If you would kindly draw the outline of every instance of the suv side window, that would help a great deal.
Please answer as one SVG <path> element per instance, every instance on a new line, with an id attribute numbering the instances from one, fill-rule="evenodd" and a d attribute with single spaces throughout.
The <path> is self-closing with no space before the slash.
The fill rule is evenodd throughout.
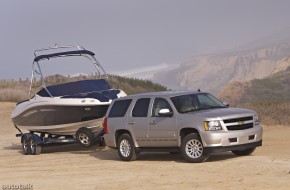
<path id="1" fill-rule="evenodd" d="M 160 114 L 158 114 L 161 109 L 168 109 L 172 112 L 173 111 L 169 104 L 167 100 L 163 98 L 155 98 L 152 110 L 152 117 L 162 117 L 158 115 Z"/>
<path id="2" fill-rule="evenodd" d="M 150 98 L 142 98 L 137 100 L 132 112 L 132 116 L 135 117 L 147 117 L 148 111 L 150 100 Z"/>
<path id="3" fill-rule="evenodd" d="M 111 109 L 108 117 L 124 117 L 124 116 L 126 113 L 129 106 L 132 101 L 132 99 L 128 99 L 124 100 L 119 100 L 114 102 L 114 104 Z"/>

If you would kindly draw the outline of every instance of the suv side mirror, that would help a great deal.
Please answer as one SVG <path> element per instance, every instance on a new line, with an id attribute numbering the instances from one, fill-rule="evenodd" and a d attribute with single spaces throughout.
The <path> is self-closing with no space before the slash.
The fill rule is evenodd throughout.
<path id="1" fill-rule="evenodd" d="M 227 107 L 229 107 L 229 103 L 225 101 L 223 103 L 222 101 L 223 105 L 225 105 Z"/>
<path id="2" fill-rule="evenodd" d="M 168 109 L 161 109 L 158 113 L 158 115 L 165 117 L 172 117 L 173 116 L 173 112 L 169 112 L 171 111 Z"/>

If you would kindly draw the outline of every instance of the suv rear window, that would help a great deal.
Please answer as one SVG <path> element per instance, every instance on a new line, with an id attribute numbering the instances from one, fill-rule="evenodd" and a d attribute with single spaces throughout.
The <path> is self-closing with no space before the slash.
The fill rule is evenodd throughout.
<path id="1" fill-rule="evenodd" d="M 114 104 L 111 109 L 108 117 L 123 117 L 126 113 L 129 106 L 132 101 L 132 99 L 127 99 L 125 100 L 119 100 L 114 102 Z"/>
<path id="2" fill-rule="evenodd" d="M 150 98 L 142 98 L 137 100 L 132 112 L 132 116 L 135 117 L 147 117 L 149 104 L 150 102 Z"/>

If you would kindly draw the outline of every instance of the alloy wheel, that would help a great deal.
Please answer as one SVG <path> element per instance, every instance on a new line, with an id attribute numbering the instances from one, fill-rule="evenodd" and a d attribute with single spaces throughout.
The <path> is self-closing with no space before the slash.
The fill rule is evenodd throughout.
<path id="1" fill-rule="evenodd" d="M 124 139 L 120 142 L 120 151 L 121 153 L 124 157 L 128 157 L 130 154 L 131 150 L 131 146 L 128 140 Z"/>
<path id="2" fill-rule="evenodd" d="M 198 158 L 202 155 L 203 151 L 203 147 L 200 141 L 196 140 L 197 139 L 193 139 L 189 141 L 186 144 L 185 149 L 187 150 L 185 150 L 187 155 L 191 158 Z"/>
<path id="3" fill-rule="evenodd" d="M 82 133 L 80 133 L 79 136 L 79 140 L 82 144 L 86 145 L 90 144 L 90 140 L 88 136 L 86 134 Z"/>

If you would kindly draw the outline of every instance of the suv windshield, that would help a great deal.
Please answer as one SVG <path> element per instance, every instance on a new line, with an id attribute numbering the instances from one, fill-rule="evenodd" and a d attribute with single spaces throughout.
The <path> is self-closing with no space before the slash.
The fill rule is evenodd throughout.
<path id="1" fill-rule="evenodd" d="M 175 107 L 179 113 L 184 113 L 202 110 L 209 109 L 222 108 L 226 108 L 226 106 L 220 101 L 212 95 L 207 93 L 200 93 L 198 94 L 190 94 L 173 97 L 171 99 Z"/>

